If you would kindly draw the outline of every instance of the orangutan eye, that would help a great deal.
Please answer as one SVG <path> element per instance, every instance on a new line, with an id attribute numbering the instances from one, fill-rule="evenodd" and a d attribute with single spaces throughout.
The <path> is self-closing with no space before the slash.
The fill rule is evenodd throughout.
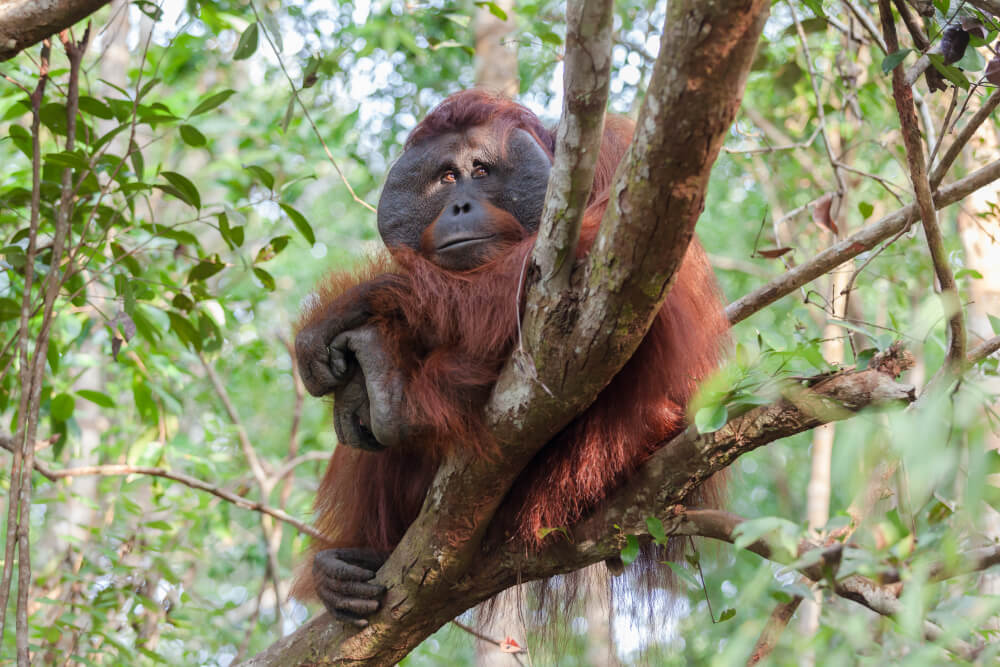
<path id="1" fill-rule="evenodd" d="M 452 184 L 457 182 L 457 178 L 456 174 L 454 170 L 447 170 L 442 174 L 441 179 L 441 183 L 448 184 Z"/>
<path id="2" fill-rule="evenodd" d="M 486 167 L 481 164 L 475 163 L 473 167 L 472 174 L 472 178 L 482 178 L 488 175 Z"/>

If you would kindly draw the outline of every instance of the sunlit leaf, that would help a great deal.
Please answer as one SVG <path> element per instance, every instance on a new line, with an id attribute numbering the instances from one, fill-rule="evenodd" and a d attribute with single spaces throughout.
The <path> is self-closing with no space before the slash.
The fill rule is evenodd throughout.
<path id="1" fill-rule="evenodd" d="M 101 407 L 109 408 L 113 408 L 115 404 L 112 398 L 106 394 L 100 391 L 85 389 L 76 390 L 77 395 Z"/>
<path id="2" fill-rule="evenodd" d="M 280 206 L 284 212 L 288 215 L 295 227 L 310 245 L 314 245 L 316 242 L 315 236 L 312 228 L 306 219 L 301 213 L 291 206 L 282 202 Z"/>
<path id="3" fill-rule="evenodd" d="M 634 562 L 638 556 L 640 551 L 640 546 L 637 537 L 633 535 L 626 535 L 626 546 L 621 551 L 621 561 L 627 566 Z"/>
<path id="4" fill-rule="evenodd" d="M 61 393 L 52 398 L 50 406 L 50 413 L 53 419 L 60 421 L 67 421 L 72 417 L 75 406 L 75 400 L 72 395 Z"/>
<path id="5" fill-rule="evenodd" d="M 216 93 L 212 94 L 202 99 L 191 112 L 190 115 L 193 116 L 205 113 L 218 107 L 231 97 L 236 91 L 227 89 Z"/>
<path id="6" fill-rule="evenodd" d="M 183 175 L 179 173 L 171 171 L 162 171 L 161 174 L 174 188 L 172 194 L 197 209 L 201 209 L 201 200 L 199 191 L 192 181 Z M 164 188 L 165 191 L 170 191 Z"/>
<path id="7" fill-rule="evenodd" d="M 887 74 L 902 63 L 906 57 L 913 49 L 905 48 L 886 55 L 881 62 L 881 68 L 883 72 Z"/>
<path id="8" fill-rule="evenodd" d="M 207 139 L 198 129 L 190 125 L 180 125 L 179 131 L 182 139 L 187 145 L 194 147 L 201 147 L 207 145 Z"/>
<path id="9" fill-rule="evenodd" d="M 233 56 L 233 60 L 243 60 L 248 58 L 256 52 L 258 46 L 259 30 L 257 22 L 253 22 L 243 32 Z"/>

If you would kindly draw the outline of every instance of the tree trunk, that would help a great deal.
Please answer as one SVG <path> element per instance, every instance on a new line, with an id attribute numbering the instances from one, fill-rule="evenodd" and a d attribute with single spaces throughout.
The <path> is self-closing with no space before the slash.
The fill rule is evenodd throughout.
<path id="1" fill-rule="evenodd" d="M 519 90 L 519 83 L 516 44 L 510 39 L 515 27 L 513 10 L 515 0 L 498 0 L 494 4 L 508 14 L 506 22 L 496 16 L 485 6 L 478 11 L 475 21 L 476 49 L 475 65 L 476 69 L 476 86 L 511 97 L 516 96 Z"/>

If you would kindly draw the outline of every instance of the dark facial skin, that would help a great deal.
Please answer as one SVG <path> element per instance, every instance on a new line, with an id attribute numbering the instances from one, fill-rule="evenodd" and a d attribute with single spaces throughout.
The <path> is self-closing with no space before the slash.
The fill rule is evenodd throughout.
<path id="1" fill-rule="evenodd" d="M 503 138 L 486 128 L 480 127 L 434 137 L 409 148 L 390 169 L 378 208 L 378 230 L 387 246 L 407 246 L 419 251 L 438 264 L 451 270 L 468 270 L 488 261 L 500 242 L 516 240 L 538 229 L 551 161 L 531 135 L 519 128 L 510 132 L 503 146 Z"/>

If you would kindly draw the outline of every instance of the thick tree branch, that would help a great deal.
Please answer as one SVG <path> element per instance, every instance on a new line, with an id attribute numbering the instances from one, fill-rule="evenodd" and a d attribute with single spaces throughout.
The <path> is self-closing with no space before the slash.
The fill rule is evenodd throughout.
<path id="1" fill-rule="evenodd" d="M 501 450 L 497 460 L 483 461 L 461 452 L 443 463 L 418 516 L 377 577 L 389 589 L 381 609 L 360 632 L 340 626 L 322 615 L 247 664 L 301 664 L 321 656 L 332 664 L 391 665 L 447 620 L 517 581 L 512 570 L 500 572 L 490 588 L 461 590 L 458 582 L 470 581 L 473 560 L 479 570 L 479 544 L 494 513 L 517 475 L 541 446 L 590 403 L 632 355 L 664 299 L 702 208 L 709 171 L 739 105 L 745 78 L 770 4 L 762 0 L 725 0 L 714 3 L 680 0 L 669 5 L 662 45 L 633 146 L 623 165 L 608 214 L 584 268 L 573 273 L 573 293 L 564 299 L 560 315 L 531 323 L 524 329 L 524 347 L 505 368 L 487 410 L 487 420 Z M 570 12 L 591 13 L 571 3 Z M 527 300 L 540 298 L 532 289 Z"/>
<path id="2" fill-rule="evenodd" d="M 891 378 L 912 364 L 912 356 L 896 345 L 874 358 L 869 370 L 848 371 L 820 379 L 814 386 L 788 385 L 783 398 L 769 405 L 758 407 L 730 420 L 721 430 L 701 435 L 691 426 L 656 452 L 619 491 L 568 532 L 569 539 L 554 542 L 536 554 L 526 555 L 523 546 L 492 534 L 473 573 L 463 585 L 463 590 L 476 591 L 485 598 L 493 594 L 481 591 L 499 580 L 532 580 L 569 572 L 620 554 L 627 535 L 647 536 L 646 519 L 655 516 L 662 520 L 669 533 L 718 537 L 733 516 L 725 512 L 687 512 L 678 505 L 695 486 L 748 451 L 830 421 L 847 418 L 866 407 L 898 407 L 914 400 L 914 387 L 896 382 Z M 683 521 L 692 516 L 705 518 L 696 531 Z M 764 544 L 747 547 L 766 558 L 772 557 Z"/>
<path id="3" fill-rule="evenodd" d="M 824 250 L 811 259 L 732 303 L 725 310 L 730 323 L 735 324 L 741 321 L 850 259 L 873 248 L 880 243 L 905 230 L 918 219 L 917 204 L 911 204 L 884 217 Z M 1000 159 L 987 165 L 950 185 L 938 189 L 933 198 L 934 206 L 939 209 L 960 201 L 973 192 L 995 181 L 1000 179 Z"/>
<path id="4" fill-rule="evenodd" d="M 907 354 L 893 347 L 880 358 L 897 361 L 885 364 L 892 374 L 882 371 L 881 361 L 873 361 L 873 367 L 867 370 L 847 372 L 832 376 L 807 389 L 790 385 L 784 392 L 784 398 L 772 404 L 755 408 L 731 420 L 719 430 L 711 433 L 699 433 L 691 426 L 654 454 L 623 488 L 609 498 L 597 512 L 577 525 L 573 531 L 576 543 L 599 539 L 613 526 L 643 526 L 647 517 L 681 501 L 698 485 L 745 453 L 781 438 L 814 428 L 822 424 L 851 417 L 855 411 L 871 406 L 896 405 L 913 401 L 916 396 L 914 386 L 896 383 L 891 377 L 912 362 Z"/>
<path id="5" fill-rule="evenodd" d="M 557 131 L 555 159 L 550 174 L 538 239 L 532 257 L 541 277 L 537 288 L 548 298 L 529 300 L 529 307 L 545 308 L 545 302 L 558 303 L 563 291 L 568 288 L 583 216 L 591 190 L 603 132 L 605 108 L 607 104 L 611 65 L 612 0 L 585 3 L 572 3 L 567 6 L 567 27 L 563 108 Z"/>
<path id="6" fill-rule="evenodd" d="M 106 5 L 111 0 L 3 0 L 0 4 L 0 61 L 8 60 L 21 51 L 62 30 L 69 27 Z"/>

